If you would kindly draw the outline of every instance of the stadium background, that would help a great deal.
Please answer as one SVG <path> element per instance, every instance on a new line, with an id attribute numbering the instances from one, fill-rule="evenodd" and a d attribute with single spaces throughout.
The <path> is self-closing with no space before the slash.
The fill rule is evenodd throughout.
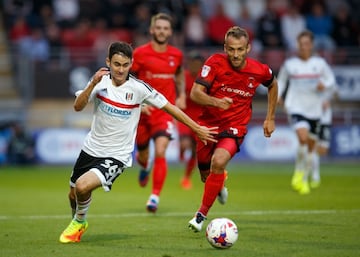
<path id="1" fill-rule="evenodd" d="M 216 51 L 222 51 L 222 45 L 215 32 L 223 36 L 221 24 L 236 24 L 247 28 L 251 35 L 253 48 L 250 56 L 269 64 L 276 74 L 285 58 L 293 54 L 293 49 L 285 42 L 281 29 L 282 18 L 291 11 L 293 6 L 297 6 L 301 17 L 306 18 L 312 13 L 311 5 L 318 2 L 324 6 L 325 16 L 332 20 L 332 29 L 326 36 L 334 44 L 331 48 L 325 43 L 318 49 L 318 53 L 326 58 L 334 70 L 339 88 L 339 96 L 334 105 L 334 122 L 331 152 L 328 159 L 358 159 L 360 155 L 360 72 L 360 38 L 359 17 L 360 3 L 355 0 L 340 1 L 328 0 L 319 1 L 297 0 L 207 0 L 160 1 L 108 0 L 104 1 L 88 0 L 5 0 L 1 2 L 0 19 L 0 163 L 6 163 L 5 155 L 9 138 L 9 123 L 18 122 L 34 137 L 37 161 L 43 163 L 72 163 L 76 157 L 84 136 L 89 126 L 92 110 L 90 105 L 83 113 L 75 113 L 72 108 L 74 90 L 85 85 L 94 70 L 103 65 L 107 46 L 112 40 L 123 40 L 131 43 L 134 47 L 148 40 L 148 24 L 151 14 L 162 11 L 172 14 L 175 21 L 174 35 L 172 43 L 182 49 L 185 54 L 195 49 L 207 56 Z M 268 161 L 292 161 L 296 147 L 296 138 L 287 125 L 287 119 L 282 109 L 278 107 L 277 116 L 278 130 L 270 140 L 263 138 L 260 127 L 266 111 L 266 99 L 264 91 L 259 90 L 254 101 L 254 112 L 252 125 L 237 160 Z M 206 27 L 216 24 L 201 37 L 193 37 L 207 30 L 194 31 L 187 24 L 195 20 Z M 177 161 L 177 142 L 175 139 L 168 151 L 169 161 Z M 276 37 L 278 42 L 269 42 L 263 36 L 265 32 Z M 342 24 L 336 18 L 348 13 Z M 215 14 L 220 11 L 224 11 L 221 16 Z"/>

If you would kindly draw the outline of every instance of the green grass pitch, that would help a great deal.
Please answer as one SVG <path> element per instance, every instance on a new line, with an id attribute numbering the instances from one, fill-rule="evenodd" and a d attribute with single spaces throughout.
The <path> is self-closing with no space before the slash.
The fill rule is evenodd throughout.
<path id="1" fill-rule="evenodd" d="M 232 163 L 229 167 L 229 177 L 227 184 L 229 191 L 228 203 L 221 206 L 217 201 L 210 211 L 205 226 L 212 219 L 218 217 L 228 217 L 235 221 L 239 230 L 239 239 L 231 249 L 218 250 L 211 247 L 206 240 L 205 232 L 195 233 L 187 229 L 187 223 L 199 206 L 201 200 L 203 184 L 199 180 L 199 176 L 196 171 L 193 176 L 193 189 L 186 191 L 181 189 L 179 183 L 183 165 L 169 165 L 168 178 L 164 187 L 158 212 L 154 215 L 146 212 L 145 204 L 150 192 L 150 187 L 140 188 L 137 182 L 137 167 L 127 169 L 116 181 L 111 192 L 107 193 L 100 189 L 94 192 L 92 204 L 88 214 L 89 228 L 78 244 L 62 244 L 58 242 L 59 235 L 71 220 L 67 197 L 68 183 L 71 167 L 51 166 L 19 167 L 0 167 L 0 257 L 50 257 L 61 256 L 112 257 L 193 257 L 233 256 L 240 257 L 265 256 L 282 257 L 345 257 L 360 256 L 360 162 L 329 162 L 322 165 L 322 186 L 304 197 L 291 190 L 290 183 L 293 164 L 263 163 Z"/>

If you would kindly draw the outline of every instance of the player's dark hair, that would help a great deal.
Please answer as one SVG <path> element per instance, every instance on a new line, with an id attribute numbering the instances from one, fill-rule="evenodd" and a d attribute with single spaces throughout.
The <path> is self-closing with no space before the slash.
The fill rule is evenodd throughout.
<path id="1" fill-rule="evenodd" d="M 312 42 L 314 39 L 314 34 L 309 30 L 305 30 L 301 32 L 300 32 L 297 37 L 298 42 L 300 39 L 300 38 L 305 37 L 309 37 Z"/>
<path id="2" fill-rule="evenodd" d="M 133 50 L 130 44 L 120 41 L 119 42 L 115 42 L 113 43 L 109 46 L 108 57 L 111 61 L 112 56 L 116 54 L 123 55 L 129 58 L 130 59 L 132 59 L 133 54 Z"/>
<path id="3" fill-rule="evenodd" d="M 154 26 L 155 22 L 158 20 L 165 20 L 170 22 L 171 27 L 173 27 L 173 20 L 171 16 L 165 13 L 160 13 L 153 15 L 151 19 L 151 23 L 150 25 L 151 27 Z"/>
<path id="4" fill-rule="evenodd" d="M 249 36 L 248 32 L 244 29 L 238 26 L 234 26 L 230 28 L 229 28 L 225 35 L 225 43 L 227 39 L 227 38 L 231 36 L 232 37 L 239 39 L 239 38 L 244 37 L 249 41 Z"/>

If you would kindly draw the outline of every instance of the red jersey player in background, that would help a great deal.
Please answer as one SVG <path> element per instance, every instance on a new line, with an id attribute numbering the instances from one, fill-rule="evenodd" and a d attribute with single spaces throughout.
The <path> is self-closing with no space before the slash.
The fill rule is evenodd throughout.
<path id="1" fill-rule="evenodd" d="M 185 170 L 183 176 L 181 180 L 181 185 L 183 189 L 187 190 L 192 187 L 191 178 L 192 173 L 197 163 L 196 158 L 196 134 L 190 129 L 186 126 L 181 123 L 182 122 L 177 122 L 178 131 L 179 135 L 180 153 L 180 160 L 186 162 L 185 166 Z M 183 111 L 194 120 L 197 121 L 202 111 L 202 107 L 190 99 L 190 93 L 194 82 L 196 77 L 202 66 L 205 59 L 198 51 L 193 51 L 189 53 L 187 60 L 187 67 L 185 70 L 185 80 L 186 102 L 186 107 Z M 186 150 L 190 152 L 190 156 L 186 157 L 185 154 Z"/>
<path id="2" fill-rule="evenodd" d="M 211 126 L 215 124 L 219 127 L 217 138 L 218 142 L 206 144 L 197 141 L 197 152 L 198 166 L 202 180 L 205 184 L 201 205 L 194 217 L 189 222 L 189 228 L 196 232 L 200 231 L 210 209 L 218 195 L 224 187 L 225 175 L 225 168 L 234 155 L 238 152 L 247 132 L 247 127 L 252 115 L 252 102 L 257 86 L 262 85 L 268 88 L 268 103 L 267 114 L 263 126 L 264 136 L 269 138 L 275 129 L 275 116 L 278 90 L 277 81 L 268 65 L 247 57 L 251 47 L 247 31 L 237 26 L 229 28 L 225 36 L 224 50 L 225 54 L 221 53 L 214 54 L 207 59 L 192 88 L 191 99 L 203 106 L 203 111 L 199 119 L 200 124 Z"/>
<path id="3" fill-rule="evenodd" d="M 163 13 L 159 13 L 151 17 L 150 34 L 152 38 L 150 42 L 138 47 L 134 51 L 134 59 L 131 71 L 140 79 L 148 83 L 165 96 L 172 104 L 176 104 L 179 108 L 184 109 L 186 102 L 183 62 L 183 55 L 181 51 L 173 46 L 169 45 L 169 40 L 172 34 L 172 18 L 167 14 Z M 172 138 L 176 128 L 173 121 L 173 117 L 163 111 L 150 106 L 143 106 L 140 121 L 137 132 L 136 145 L 137 143 L 137 160 L 141 167 L 139 178 L 139 182 L 142 187 L 146 186 L 151 169 L 149 158 L 149 144 L 151 139 L 153 139 L 154 145 L 154 158 L 152 182 L 152 192 L 146 204 L 147 211 L 156 212 L 159 202 L 159 197 L 163 187 L 167 174 L 167 163 L 165 158 L 167 146 Z"/>

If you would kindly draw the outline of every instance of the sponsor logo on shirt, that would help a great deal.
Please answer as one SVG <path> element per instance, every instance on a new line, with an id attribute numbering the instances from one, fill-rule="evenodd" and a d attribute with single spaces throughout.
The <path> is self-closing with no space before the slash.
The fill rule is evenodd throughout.
<path id="1" fill-rule="evenodd" d="M 211 69 L 210 66 L 204 65 L 202 68 L 201 72 L 201 76 L 204 77 L 208 76 L 209 73 Z"/>
<path id="2" fill-rule="evenodd" d="M 222 91 L 230 93 L 234 93 L 239 95 L 243 97 L 252 97 L 253 95 L 252 93 L 239 89 L 235 88 L 231 88 L 224 85 L 221 88 Z"/>
<path id="3" fill-rule="evenodd" d="M 149 79 L 174 79 L 175 77 L 175 75 L 173 74 L 160 73 L 156 73 L 146 72 L 146 78 Z"/>
<path id="4" fill-rule="evenodd" d="M 253 88 L 254 87 L 253 82 L 255 81 L 254 77 L 249 77 L 249 82 L 248 86 L 249 88 Z"/>
<path id="5" fill-rule="evenodd" d="M 118 108 L 115 107 L 107 104 L 103 102 L 100 102 L 99 107 L 102 111 L 112 116 L 120 117 L 124 119 L 127 119 L 131 117 L 132 111 L 130 110 L 126 110 Z"/>

